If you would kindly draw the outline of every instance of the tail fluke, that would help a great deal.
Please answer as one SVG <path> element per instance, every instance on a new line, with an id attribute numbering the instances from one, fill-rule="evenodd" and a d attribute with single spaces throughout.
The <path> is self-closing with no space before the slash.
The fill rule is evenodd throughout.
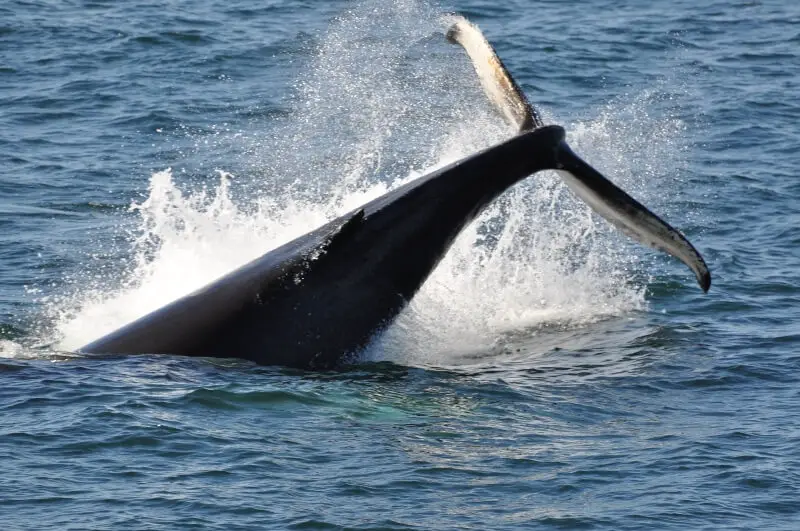
<path id="1" fill-rule="evenodd" d="M 683 235 L 613 183 L 575 154 L 563 140 L 556 149 L 554 169 L 572 191 L 602 217 L 624 233 L 641 244 L 661 250 L 679 259 L 693 271 L 701 288 L 706 292 L 710 288 L 711 278 L 709 270 L 701 255 Z M 522 131 L 540 127 L 544 124 L 535 109 L 527 99 L 490 44 L 476 26 L 461 16 L 456 16 L 446 35 L 449 41 L 461 45 L 468 54 L 489 99 L 511 125 Z"/>
<path id="2" fill-rule="evenodd" d="M 455 15 L 453 23 L 445 35 L 450 42 L 461 45 L 469 56 L 485 92 L 493 104 L 511 125 L 522 131 L 541 127 L 543 123 L 535 109 L 530 103 L 493 48 L 477 27 L 462 16 Z"/>
<path id="3" fill-rule="evenodd" d="M 557 172 L 573 193 L 589 205 L 594 211 L 628 236 L 642 244 L 665 252 L 679 259 L 691 269 L 704 293 L 709 290 L 711 283 L 711 275 L 703 258 L 687 238 L 601 174 L 575 154 L 565 142 L 561 142 L 556 152 Z"/>

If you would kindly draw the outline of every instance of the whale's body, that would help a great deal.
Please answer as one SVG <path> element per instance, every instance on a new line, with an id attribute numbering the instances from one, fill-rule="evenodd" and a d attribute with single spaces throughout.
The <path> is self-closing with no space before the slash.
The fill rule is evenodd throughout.
<path id="1" fill-rule="evenodd" d="M 564 140 L 564 130 L 557 126 L 544 126 L 479 30 L 461 18 L 447 36 L 466 48 L 491 99 L 522 132 L 515 137 L 402 186 L 329 223 L 270 252 L 202 288 L 79 349 L 87 353 L 151 353 L 244 358 L 263 364 L 325 369 L 336 365 L 344 355 L 361 349 L 380 330 L 391 323 L 429 276 L 462 229 L 499 195 L 519 181 L 541 170 L 556 169 L 573 191 L 610 222 L 640 242 L 664 250 L 688 264 L 704 291 L 711 285 L 707 267 L 693 246 L 679 233 L 575 155 Z"/>
<path id="2" fill-rule="evenodd" d="M 327 367 L 336 363 L 342 355 L 362 347 L 378 329 L 390 322 L 418 290 L 463 227 L 505 189 L 538 170 L 554 166 L 555 148 L 563 138 L 562 128 L 550 127 L 524 134 L 415 181 L 374 200 L 360 208 L 270 252 L 201 289 L 166 306 L 80 349 L 85 352 L 110 353 L 162 353 L 204 356 L 236 356 L 262 363 L 307 367 Z"/>

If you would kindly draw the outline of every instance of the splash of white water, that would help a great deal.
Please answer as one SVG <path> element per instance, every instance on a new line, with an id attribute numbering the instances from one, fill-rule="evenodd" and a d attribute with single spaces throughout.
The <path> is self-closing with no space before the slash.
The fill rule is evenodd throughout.
<path id="1" fill-rule="evenodd" d="M 415 175 L 413 169 L 444 165 L 512 134 L 490 110 L 465 58 L 430 36 L 441 33 L 441 23 L 426 6 L 409 0 L 395 2 L 377 19 L 368 8 L 356 9 L 334 22 L 315 55 L 308 76 L 299 82 L 296 114 L 265 143 L 252 143 L 253 166 L 264 166 L 257 176 L 263 183 L 246 204 L 232 201 L 229 188 L 237 182 L 222 171 L 214 191 L 180 192 L 169 169 L 152 175 L 148 200 L 131 207 L 141 218 L 135 242 L 134 263 L 125 279 L 83 290 L 57 304 L 56 330 L 61 349 L 72 350 L 195 289 L 255 257 L 379 195 Z M 632 282 L 630 272 L 639 260 L 552 175 L 541 174 L 514 187 L 465 230 L 409 307 L 365 355 L 370 358 L 426 363 L 491 346 L 504 333 L 553 322 L 582 324 L 644 307 L 644 289 Z M 634 191 L 646 190 L 647 183 L 632 183 L 631 153 L 642 146 L 670 143 L 673 129 L 645 116 L 646 99 L 616 109 L 637 108 L 640 134 L 635 147 L 608 142 L 619 130 L 606 113 L 598 120 L 573 126 L 572 144 L 625 185 L 635 184 Z M 664 153 L 639 154 L 637 169 L 649 163 L 663 162 Z"/>

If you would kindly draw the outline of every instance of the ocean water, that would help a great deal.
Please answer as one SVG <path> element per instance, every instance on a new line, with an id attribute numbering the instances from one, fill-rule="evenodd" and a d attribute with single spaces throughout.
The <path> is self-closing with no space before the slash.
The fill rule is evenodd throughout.
<path id="1" fill-rule="evenodd" d="M 788 1 L 670 2 L 590 0 L 583 2 L 377 0 L 314 2 L 303 0 L 131 0 L 5 0 L 0 7 L 0 437 L 0 528 L 5 529 L 608 529 L 800 529 L 800 201 L 800 6 Z M 571 145 L 588 161 L 688 235 L 710 264 L 714 285 L 704 295 L 683 265 L 629 243 L 572 197 L 554 175 L 542 174 L 519 184 L 468 228 L 407 310 L 350 365 L 325 374 L 257 366 L 248 362 L 163 356 L 83 357 L 74 349 L 396 185 L 514 134 L 490 108 L 463 51 L 445 42 L 446 14 L 457 10 L 477 22 L 547 122 L 565 125 Z"/>

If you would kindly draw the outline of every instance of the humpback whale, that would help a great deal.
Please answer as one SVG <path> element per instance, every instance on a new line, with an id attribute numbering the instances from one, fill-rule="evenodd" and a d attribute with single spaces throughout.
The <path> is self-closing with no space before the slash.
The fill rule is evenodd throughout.
<path id="1" fill-rule="evenodd" d="M 203 287 L 80 348 L 80 352 L 102 354 L 131 354 L 138 353 L 243 358 L 262 364 L 318 369 L 333 368 L 348 354 L 362 349 L 402 311 L 431 273 L 462 229 L 498 196 L 514 184 L 542 170 L 556 170 L 574 192 L 604 218 L 637 241 L 674 255 L 692 270 L 704 292 L 710 288 L 710 274 L 702 257 L 685 237 L 599 173 L 570 149 L 561 126 L 544 124 L 481 32 L 464 18 L 457 16 L 446 37 L 465 48 L 492 103 L 521 132 L 512 138 L 410 182 L 310 232 L 267 253 Z"/>

